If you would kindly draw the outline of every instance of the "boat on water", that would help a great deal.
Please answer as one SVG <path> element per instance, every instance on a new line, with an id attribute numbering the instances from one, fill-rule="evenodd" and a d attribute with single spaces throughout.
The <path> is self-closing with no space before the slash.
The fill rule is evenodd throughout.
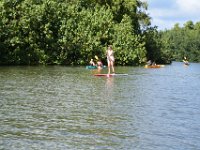
<path id="1" fill-rule="evenodd" d="M 184 62 L 184 65 L 189 66 L 189 62 Z"/>
<path id="2" fill-rule="evenodd" d="M 88 65 L 87 67 L 86 65 L 86 69 L 97 69 L 97 66 Z"/>
<path id="3" fill-rule="evenodd" d="M 106 68 L 105 64 L 102 68 L 98 68 L 97 66 L 88 65 L 87 67 L 86 65 L 86 69 L 102 69 Z"/>
<path id="4" fill-rule="evenodd" d="M 145 65 L 144 68 L 160 68 L 164 67 L 164 65 Z"/>

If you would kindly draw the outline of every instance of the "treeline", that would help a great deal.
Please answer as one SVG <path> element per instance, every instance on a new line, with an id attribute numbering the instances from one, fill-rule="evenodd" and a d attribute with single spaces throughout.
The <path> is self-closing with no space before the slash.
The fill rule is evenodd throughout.
<path id="1" fill-rule="evenodd" d="M 157 62 L 165 63 L 170 61 L 172 55 L 161 49 L 160 35 L 156 28 L 150 26 L 150 16 L 146 15 L 147 3 L 137 0 L 0 0 L 0 64 L 32 65 L 33 64 L 54 64 L 77 65 L 84 65 L 88 63 L 90 59 L 96 55 L 104 61 L 106 61 L 105 55 L 105 51 L 108 45 L 112 45 L 115 52 L 116 65 L 137 65 L 146 62 L 149 58 Z"/>
<path id="2" fill-rule="evenodd" d="M 162 42 L 161 46 L 162 51 L 165 51 L 165 53 L 168 53 L 172 60 L 181 61 L 183 60 L 183 57 L 187 57 L 187 59 L 191 62 L 200 62 L 200 22 L 193 23 L 192 21 L 187 21 L 184 25 L 183 27 L 180 27 L 178 23 L 174 25 L 174 26 L 172 29 L 164 31 L 162 31 L 159 33 L 161 38 L 161 42 Z"/>

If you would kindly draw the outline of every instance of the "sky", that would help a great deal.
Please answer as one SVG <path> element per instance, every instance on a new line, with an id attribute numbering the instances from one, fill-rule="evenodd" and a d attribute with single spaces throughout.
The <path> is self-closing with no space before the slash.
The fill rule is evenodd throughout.
<path id="1" fill-rule="evenodd" d="M 179 23 L 180 27 L 181 27 L 188 21 L 193 21 L 194 25 L 196 22 L 200 22 L 200 0 L 140 0 L 142 1 L 146 1 L 148 4 L 148 8 L 147 12 L 152 19 L 151 20 L 152 26 L 157 25 L 159 30 L 172 29 L 170 28 L 174 27 L 174 24 Z"/>

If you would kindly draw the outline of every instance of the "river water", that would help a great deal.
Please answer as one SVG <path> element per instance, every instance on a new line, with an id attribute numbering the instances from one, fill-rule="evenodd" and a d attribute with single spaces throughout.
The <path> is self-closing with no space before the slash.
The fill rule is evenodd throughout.
<path id="1" fill-rule="evenodd" d="M 0 67 L 0 150 L 65 150 L 69 149 L 76 150 L 102 149 L 113 150 L 121 149 L 128 150 L 200 150 L 200 64 L 193 63 L 189 66 L 185 66 L 179 62 L 173 62 L 172 64 L 158 69 L 146 69 L 142 67 L 115 67 L 117 73 L 128 73 L 128 76 L 108 77 L 96 77 L 91 75 L 98 72 L 95 70 L 88 70 L 83 67 L 49 66 L 22 66 Z M 108 70 L 103 70 L 104 74 Z"/>

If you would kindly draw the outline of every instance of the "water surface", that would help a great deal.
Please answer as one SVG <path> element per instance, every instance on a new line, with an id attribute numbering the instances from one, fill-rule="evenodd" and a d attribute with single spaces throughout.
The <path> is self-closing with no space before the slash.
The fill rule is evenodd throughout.
<path id="1" fill-rule="evenodd" d="M 91 74 L 97 73 L 97 70 L 88 70 L 83 67 L 49 66 L 35 66 L 27 67 L 23 66 L 17 67 L 0 67 L 0 149 L 9 150 L 26 150 L 45 149 L 49 150 L 84 149 L 107 149 L 111 150 L 122 149 L 155 150 L 200 150 L 200 103 L 199 99 L 200 83 L 200 64 L 193 63 L 189 66 L 185 66 L 181 63 L 175 62 L 170 65 L 163 68 L 155 69 L 146 69 L 142 67 L 116 67 L 116 72 L 121 73 L 127 73 L 130 75 L 110 78 L 104 77 L 95 77 Z M 104 74 L 108 70 L 103 70 Z"/>

